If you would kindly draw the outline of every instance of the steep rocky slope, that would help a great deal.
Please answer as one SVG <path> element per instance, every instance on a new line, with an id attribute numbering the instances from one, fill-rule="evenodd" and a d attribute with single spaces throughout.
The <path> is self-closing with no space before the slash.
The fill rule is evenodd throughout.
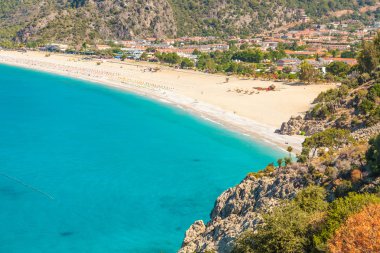
<path id="1" fill-rule="evenodd" d="M 254 228 L 257 224 L 261 222 L 261 212 L 269 211 L 273 206 L 277 205 L 281 200 L 293 198 L 299 190 L 303 188 L 309 184 L 308 171 L 305 167 L 293 166 L 277 170 L 273 173 L 267 176 L 257 179 L 253 176 L 247 176 L 241 183 L 234 187 L 229 189 L 220 195 L 217 200 L 211 213 L 211 221 L 204 225 L 203 221 L 196 221 L 189 229 L 186 234 L 182 247 L 179 252 L 187 253 L 198 252 L 204 252 L 208 250 L 215 250 L 218 252 L 231 252 L 234 246 L 236 238 L 245 230 Z"/>

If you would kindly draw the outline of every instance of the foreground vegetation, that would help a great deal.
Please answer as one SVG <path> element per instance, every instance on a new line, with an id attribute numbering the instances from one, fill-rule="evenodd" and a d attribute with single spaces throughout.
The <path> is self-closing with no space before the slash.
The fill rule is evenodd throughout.
<path id="1" fill-rule="evenodd" d="M 371 239 L 380 227 L 379 220 L 371 220 L 380 215 L 380 210 L 375 207 L 379 207 L 380 199 L 379 195 L 366 193 L 364 194 L 350 193 L 346 196 L 335 200 L 331 202 L 326 201 L 326 191 L 323 187 L 311 186 L 298 193 L 295 199 L 284 203 L 278 207 L 274 208 L 271 213 L 263 215 L 263 222 L 258 228 L 256 232 L 250 231 L 245 232 L 237 242 L 233 253 L 278 252 L 288 253 L 315 252 L 354 252 L 376 252 L 380 249 L 380 244 L 374 244 Z M 360 214 L 361 218 L 357 222 L 369 220 L 368 223 L 376 227 L 365 227 L 359 228 L 353 227 L 349 227 L 351 244 L 347 244 L 347 239 L 344 235 L 344 228 L 348 225 L 352 224 L 352 219 Z M 376 208 L 371 211 L 377 216 L 373 217 L 361 211 L 372 207 Z M 356 247 L 361 244 L 361 249 Z M 368 233 L 362 233 L 363 230 Z"/>

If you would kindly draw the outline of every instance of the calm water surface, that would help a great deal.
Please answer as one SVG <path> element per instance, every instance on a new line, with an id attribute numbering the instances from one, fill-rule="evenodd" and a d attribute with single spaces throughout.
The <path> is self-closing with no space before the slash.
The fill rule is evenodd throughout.
<path id="1" fill-rule="evenodd" d="M 255 143 L 206 121 L 194 117 L 183 111 L 127 93 L 86 82 L 60 76 L 0 65 L 0 252 L 13 253 L 56 252 L 174 252 L 179 248 L 185 231 L 194 220 L 201 219 L 207 220 L 216 198 L 222 191 L 238 183 L 250 171 L 255 171 L 284 154 L 260 143 Z"/>

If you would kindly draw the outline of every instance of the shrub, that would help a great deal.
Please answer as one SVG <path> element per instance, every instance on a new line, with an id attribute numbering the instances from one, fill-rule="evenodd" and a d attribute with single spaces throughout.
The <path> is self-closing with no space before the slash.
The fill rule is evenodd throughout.
<path id="1" fill-rule="evenodd" d="M 187 58 L 182 58 L 182 60 L 180 66 L 182 69 L 193 68 L 195 66 L 193 61 Z"/>
<path id="2" fill-rule="evenodd" d="M 333 62 L 329 64 L 326 69 L 327 71 L 328 72 L 336 76 L 340 76 L 342 77 L 346 75 L 350 69 L 350 66 L 347 64 L 343 62 Z"/>
<path id="3" fill-rule="evenodd" d="M 380 252 L 379 234 L 380 228 L 380 204 L 371 204 L 366 207 L 358 213 L 351 215 L 347 220 L 336 232 L 333 238 L 329 241 L 328 246 L 329 252 L 334 253 L 364 252 Z"/>
<path id="4" fill-rule="evenodd" d="M 284 161 L 286 166 L 289 165 L 293 164 L 292 163 L 292 158 L 290 157 L 284 157 Z"/>
<path id="5" fill-rule="evenodd" d="M 277 161 L 278 167 L 281 167 L 283 162 L 283 159 L 281 158 L 280 157 Z"/>
<path id="6" fill-rule="evenodd" d="M 330 89 L 324 92 L 321 92 L 314 101 L 314 103 L 327 102 L 335 101 L 338 98 L 343 98 L 348 95 L 349 91 L 349 87 L 347 85 L 343 84 L 338 88 Z"/>
<path id="7" fill-rule="evenodd" d="M 319 119 L 326 119 L 331 113 L 328 108 L 327 105 L 323 104 L 317 104 L 317 105 L 313 107 L 309 114 L 312 118 Z"/>
<path id="8" fill-rule="evenodd" d="M 355 183 L 361 180 L 362 178 L 362 172 L 358 169 L 353 169 L 351 172 L 351 180 L 354 184 Z"/>
<path id="9" fill-rule="evenodd" d="M 328 204 L 325 200 L 326 195 L 326 191 L 324 188 L 316 186 L 309 186 L 297 194 L 294 200 L 295 204 L 300 207 L 303 211 L 305 211 L 309 213 L 317 211 L 323 211 L 327 209 Z"/>
<path id="10" fill-rule="evenodd" d="M 306 138 L 302 145 L 303 146 L 302 155 L 308 155 L 307 151 L 313 151 L 313 157 L 319 148 L 324 148 L 330 148 L 328 149 L 338 148 L 344 145 L 351 143 L 353 140 L 350 134 L 349 130 L 331 128 L 324 131 L 315 134 L 308 138 Z"/>
<path id="11" fill-rule="evenodd" d="M 359 105 L 359 109 L 361 113 L 366 115 L 370 113 L 374 108 L 375 110 L 376 105 L 375 103 L 371 101 L 366 98 L 365 97 Z"/>
<path id="12" fill-rule="evenodd" d="M 249 177 L 258 179 L 263 177 L 266 175 L 261 171 L 257 172 L 250 172 L 246 175 Z"/>
<path id="13" fill-rule="evenodd" d="M 375 203 L 380 203 L 380 198 L 372 194 L 364 194 L 350 193 L 347 197 L 343 198 L 339 198 L 334 201 L 330 204 L 327 212 L 327 216 L 323 224 L 317 233 L 313 236 L 314 246 L 318 251 L 323 251 L 323 252 L 327 250 L 327 242 L 333 237 L 334 233 L 346 220 L 350 215 L 358 212 L 367 205 Z"/>
<path id="14" fill-rule="evenodd" d="M 307 82 L 309 84 L 318 80 L 320 76 L 320 74 L 319 70 L 314 68 L 311 64 L 306 61 L 303 61 L 300 65 L 299 77 L 301 81 Z"/>
<path id="15" fill-rule="evenodd" d="M 369 99 L 372 101 L 375 101 L 376 99 L 376 98 L 380 97 L 380 83 L 375 84 L 373 87 L 372 86 L 369 90 L 367 97 Z"/>
<path id="16" fill-rule="evenodd" d="M 347 195 L 352 189 L 352 185 L 351 181 L 345 180 L 340 180 L 338 185 L 337 186 L 335 190 L 335 195 L 338 197 L 342 197 Z"/>
<path id="17" fill-rule="evenodd" d="M 380 106 L 378 106 L 373 110 L 372 110 L 368 116 L 366 118 L 365 122 L 366 126 L 372 126 L 380 122 Z"/>
<path id="18" fill-rule="evenodd" d="M 376 38 L 372 41 L 367 41 L 362 43 L 362 49 L 358 57 L 358 62 L 359 68 L 362 72 L 366 72 L 370 73 L 372 71 L 379 65 L 380 61 L 380 32 L 374 37 Z"/>
<path id="19" fill-rule="evenodd" d="M 328 167 L 327 169 L 326 167 L 325 174 L 326 176 L 333 180 L 337 178 L 338 173 L 338 169 L 334 167 Z"/>
<path id="20" fill-rule="evenodd" d="M 302 163 L 306 163 L 308 159 L 306 155 L 302 154 L 301 155 L 297 155 L 297 162 Z"/>
<path id="21" fill-rule="evenodd" d="M 380 135 L 378 135 L 375 139 L 371 139 L 369 143 L 371 145 L 366 153 L 366 158 L 368 166 L 371 172 L 375 174 L 379 174 L 380 172 Z"/>
<path id="22" fill-rule="evenodd" d="M 268 164 L 264 170 L 264 173 L 271 173 L 275 171 L 275 167 L 273 163 L 269 163 L 271 164 Z"/>
<path id="23" fill-rule="evenodd" d="M 257 233 L 249 232 L 244 233 L 237 241 L 235 248 L 232 252 L 237 253 L 250 252 L 259 253 L 271 253 L 280 252 L 284 253 L 303 252 L 308 252 L 312 244 L 312 231 L 314 228 L 313 224 L 320 222 L 321 214 L 327 207 L 327 202 L 325 202 L 325 191 L 322 187 L 310 186 L 297 194 L 296 198 L 292 201 L 283 203 L 285 204 L 275 208 L 272 213 L 263 215 L 264 223 L 258 229 Z"/>

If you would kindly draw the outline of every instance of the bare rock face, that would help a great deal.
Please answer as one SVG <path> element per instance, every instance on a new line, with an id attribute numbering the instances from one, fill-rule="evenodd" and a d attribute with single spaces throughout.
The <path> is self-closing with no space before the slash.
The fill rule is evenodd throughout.
<path id="1" fill-rule="evenodd" d="M 380 123 L 379 123 L 375 125 L 367 128 L 358 129 L 358 130 L 353 132 L 352 135 L 356 140 L 368 140 L 377 135 L 380 134 Z"/>
<path id="2" fill-rule="evenodd" d="M 189 244 L 200 235 L 205 232 L 205 226 L 202 220 L 197 220 L 199 221 L 195 221 L 186 232 L 184 241 L 182 242 L 185 244 Z"/>
<path id="3" fill-rule="evenodd" d="M 308 136 L 316 133 L 325 130 L 326 126 L 324 121 L 310 120 L 303 119 L 300 115 L 296 117 L 291 117 L 289 121 L 287 122 L 283 122 L 280 128 L 276 130 L 277 133 L 285 135 L 295 135 L 303 133 Z"/>
<path id="4" fill-rule="evenodd" d="M 299 165 L 291 167 L 279 169 L 272 173 L 260 178 L 256 178 L 252 176 L 247 176 L 241 183 L 234 187 L 227 190 L 219 196 L 211 213 L 211 220 L 205 225 L 200 221 L 196 221 L 187 231 L 181 248 L 178 252 L 183 253 L 204 252 L 208 250 L 224 253 L 231 252 L 234 246 L 235 241 L 240 234 L 248 229 L 255 229 L 256 225 L 261 221 L 261 213 L 269 211 L 273 207 L 279 204 L 281 200 L 294 198 L 297 192 L 309 184 L 307 177 L 307 168 Z"/>
<path id="5" fill-rule="evenodd" d="M 304 121 L 302 117 L 300 116 L 296 117 L 291 117 L 288 122 L 283 122 L 280 128 L 275 132 L 285 135 L 295 135 L 300 133 L 301 129 L 304 124 Z"/>

